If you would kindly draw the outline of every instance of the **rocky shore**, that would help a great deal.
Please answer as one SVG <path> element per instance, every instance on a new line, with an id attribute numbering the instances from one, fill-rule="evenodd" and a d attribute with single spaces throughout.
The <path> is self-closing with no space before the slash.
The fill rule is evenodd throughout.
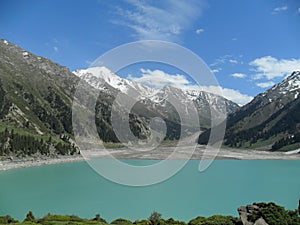
<path id="1" fill-rule="evenodd" d="M 193 150 L 194 146 L 187 146 L 181 147 L 176 149 L 174 146 L 170 147 L 163 146 L 156 149 L 150 150 L 139 150 L 122 148 L 118 149 L 94 150 L 84 150 L 83 155 L 87 158 L 105 158 L 110 157 L 126 159 L 138 159 L 161 160 L 166 159 L 185 160 L 189 159 L 196 160 L 219 159 L 244 160 L 300 160 L 300 154 L 296 152 L 289 154 L 285 154 L 288 152 L 275 152 L 259 150 L 245 149 L 223 148 L 218 151 L 214 150 L 206 150 L 204 146 L 199 145 Z"/>
<path id="2" fill-rule="evenodd" d="M 223 159 L 232 160 L 300 160 L 300 154 L 296 152 L 287 155 L 286 152 L 275 152 L 256 150 L 244 149 L 232 149 L 234 148 L 222 149 L 217 152 L 217 156 L 215 158 L 215 151 L 206 151 L 204 146 L 198 145 L 192 155 L 190 155 L 190 147 L 188 146 L 179 148 L 174 153 L 174 147 L 161 147 L 157 149 L 144 151 L 122 148 L 117 149 L 95 150 L 88 150 L 83 152 L 84 158 L 80 155 L 72 156 L 56 156 L 50 157 L 40 156 L 20 158 L 11 158 L 3 160 L 0 159 L 0 171 L 12 169 L 54 164 L 66 163 L 87 160 L 91 158 L 112 158 L 110 157 L 128 159 L 161 160 L 167 159 L 184 160 L 190 159 L 193 160 L 198 160 L 215 159 L 219 160 Z"/>
<path id="3" fill-rule="evenodd" d="M 79 155 L 75 155 L 77 156 L 66 156 L 46 157 L 33 157 L 17 158 L 13 158 L 7 159 L 0 161 L 0 171 L 3 171 L 12 169 L 23 168 L 39 166 L 46 165 L 57 164 L 75 162 L 80 161 L 84 161 L 83 157 Z"/>

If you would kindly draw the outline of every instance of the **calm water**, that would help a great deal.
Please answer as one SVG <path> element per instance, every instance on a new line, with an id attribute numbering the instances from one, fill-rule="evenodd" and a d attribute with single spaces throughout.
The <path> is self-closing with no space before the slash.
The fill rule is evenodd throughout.
<path id="1" fill-rule="evenodd" d="M 73 214 L 83 217 L 90 218 L 98 213 L 109 221 L 120 217 L 132 220 L 148 217 L 154 209 L 162 214 L 164 218 L 172 217 L 178 219 L 187 221 L 200 215 L 208 216 L 213 214 L 238 215 L 236 210 L 239 206 L 254 202 L 267 201 L 273 201 L 290 209 L 296 209 L 300 195 L 300 161 L 244 161 L 218 160 L 213 163 L 209 169 L 202 173 L 198 172 L 198 161 L 190 161 L 180 172 L 170 179 L 162 183 L 146 187 L 131 187 L 115 184 L 103 178 L 97 174 L 84 162 L 45 166 L 0 172 L 0 214 L 4 215 L 8 214 L 18 219 L 23 219 L 28 211 L 32 210 L 36 216 L 44 216 L 49 212 L 63 214 Z M 131 163 L 142 162 L 130 160 Z"/>

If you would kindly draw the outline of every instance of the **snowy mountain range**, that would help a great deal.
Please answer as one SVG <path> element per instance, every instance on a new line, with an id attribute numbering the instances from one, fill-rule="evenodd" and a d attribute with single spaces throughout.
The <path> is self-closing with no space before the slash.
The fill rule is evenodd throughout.
<path id="1" fill-rule="evenodd" d="M 126 79 L 120 77 L 105 67 L 94 67 L 86 69 L 73 71 L 74 74 L 87 82 L 92 86 L 97 89 L 104 91 L 109 91 L 107 84 L 113 88 L 138 100 L 151 104 L 163 106 L 166 106 L 166 100 L 168 95 L 172 95 L 176 97 L 182 104 L 186 104 L 191 101 L 195 103 L 198 109 L 201 109 L 207 111 L 209 107 L 217 112 L 224 110 L 219 107 L 226 107 L 226 113 L 232 113 L 240 108 L 237 104 L 218 95 L 202 91 L 194 90 L 183 90 L 175 87 L 171 87 L 167 86 L 159 90 L 154 89 L 142 84 Z"/>

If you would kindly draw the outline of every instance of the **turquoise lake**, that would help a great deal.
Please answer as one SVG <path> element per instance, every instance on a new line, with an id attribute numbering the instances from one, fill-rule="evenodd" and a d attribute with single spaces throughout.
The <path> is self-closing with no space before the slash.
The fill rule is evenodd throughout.
<path id="1" fill-rule="evenodd" d="M 199 161 L 189 161 L 185 167 L 173 177 L 161 183 L 144 187 L 132 187 L 120 185 L 107 180 L 92 170 L 86 162 L 69 163 L 11 170 L 0 172 L 0 215 L 8 214 L 22 221 L 28 211 L 32 210 L 36 216 L 43 216 L 50 212 L 54 214 L 73 214 L 87 218 L 91 218 L 98 213 L 104 218 L 109 221 L 119 218 L 126 218 L 133 221 L 137 219 L 146 218 L 154 211 L 160 212 L 164 218 L 172 217 L 176 219 L 187 221 L 200 215 L 205 216 L 217 214 L 238 216 L 237 210 L 239 206 L 262 201 L 272 201 L 283 206 L 288 209 L 297 209 L 300 196 L 300 161 L 266 160 L 243 161 L 239 160 L 216 160 L 206 171 L 199 173 L 198 168 Z M 128 160 L 127 162 L 137 164 L 144 162 L 139 160 Z"/>

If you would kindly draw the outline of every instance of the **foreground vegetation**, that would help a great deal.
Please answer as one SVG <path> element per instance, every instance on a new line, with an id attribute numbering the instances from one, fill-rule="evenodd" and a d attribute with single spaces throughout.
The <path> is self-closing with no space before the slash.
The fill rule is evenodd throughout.
<path id="1" fill-rule="evenodd" d="M 215 215 L 207 218 L 200 216 L 192 220 L 187 223 L 182 221 L 178 221 L 171 218 L 167 219 L 163 219 L 161 213 L 153 212 L 148 219 L 142 220 L 138 220 L 133 222 L 125 219 L 120 218 L 115 220 L 110 223 L 106 222 L 98 213 L 93 219 L 84 219 L 73 215 L 69 216 L 55 215 L 48 214 L 42 218 L 35 218 L 34 214 L 30 210 L 23 222 L 20 222 L 9 216 L 0 216 L 0 224 L 7 224 L 30 225 L 54 225 L 59 224 L 63 225 L 67 225 L 75 224 L 73 225 L 88 224 L 100 224 L 105 225 L 109 224 L 114 225 L 243 225 L 241 219 L 236 217 L 230 216 Z M 253 203 L 260 208 L 259 214 L 248 215 L 248 221 L 253 223 L 260 217 L 264 219 L 269 225 L 300 225 L 300 216 L 299 218 L 300 207 L 296 210 L 285 210 L 284 207 L 276 205 L 275 203 Z"/>

